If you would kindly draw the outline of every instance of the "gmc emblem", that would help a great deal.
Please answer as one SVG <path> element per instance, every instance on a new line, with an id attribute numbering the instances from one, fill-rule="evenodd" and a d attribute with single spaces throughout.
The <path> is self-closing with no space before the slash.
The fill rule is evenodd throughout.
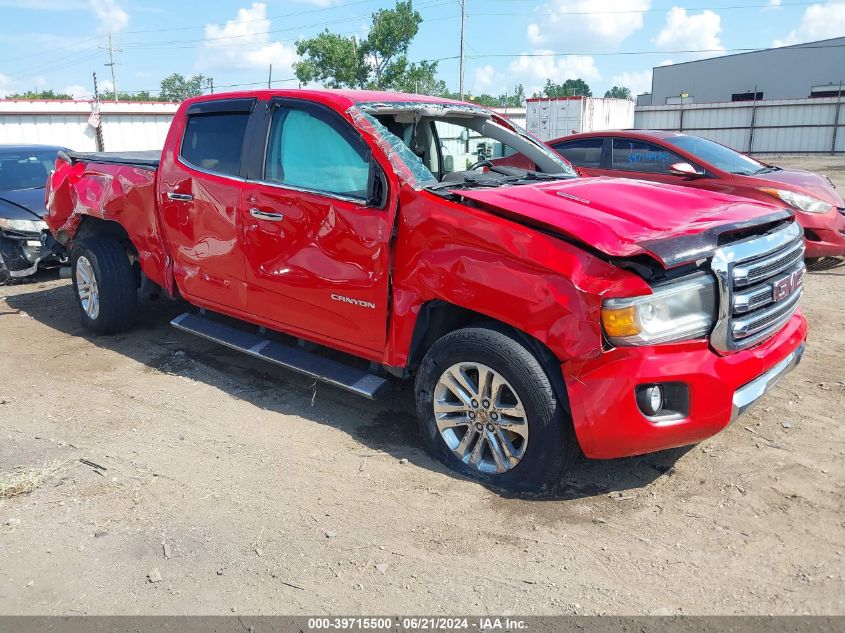
<path id="1" fill-rule="evenodd" d="M 772 297 L 775 302 L 781 301 L 791 295 L 800 287 L 804 273 L 804 269 L 802 268 L 791 273 L 773 282 L 772 289 Z"/>

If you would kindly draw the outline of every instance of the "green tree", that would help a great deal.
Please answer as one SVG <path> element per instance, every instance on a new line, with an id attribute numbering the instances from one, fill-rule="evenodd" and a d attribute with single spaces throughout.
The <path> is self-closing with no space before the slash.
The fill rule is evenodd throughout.
<path id="1" fill-rule="evenodd" d="M 514 93 L 507 95 L 505 106 L 508 107 L 521 107 L 525 105 L 526 96 L 523 84 L 518 84 L 515 88 Z"/>
<path id="2" fill-rule="evenodd" d="M 629 88 L 621 86 L 613 86 L 611 89 L 605 92 L 605 98 L 632 99 L 632 94 Z"/>
<path id="3" fill-rule="evenodd" d="M 331 33 L 327 30 L 313 38 L 301 40 L 297 43 L 297 53 L 303 59 L 296 63 L 294 69 L 298 79 L 302 83 L 318 82 L 330 88 L 365 88 L 370 72 L 366 62 L 364 51 L 354 36 L 347 37 Z"/>
<path id="4" fill-rule="evenodd" d="M 36 91 L 30 90 L 25 92 L 12 94 L 7 97 L 7 99 L 43 100 L 68 100 L 73 99 L 71 95 L 63 93 L 57 93 L 52 90 L 44 90 Z"/>
<path id="5" fill-rule="evenodd" d="M 397 1 L 394 9 L 381 9 L 372 14 L 372 24 L 366 38 L 360 41 L 355 38 L 332 33 L 327 30 L 315 37 L 301 40 L 297 43 L 297 52 L 302 59 L 293 67 L 300 83 L 319 82 L 331 88 L 349 87 L 417 92 L 428 94 L 441 94 L 446 92 L 445 83 L 436 79 L 437 62 L 409 63 L 407 56 L 410 44 L 418 32 L 422 17 L 413 7 L 412 0 Z"/>
<path id="6" fill-rule="evenodd" d="M 182 74 L 174 73 L 161 80 L 160 88 L 160 99 L 166 101 L 172 101 L 179 102 L 191 97 L 201 95 L 203 91 L 203 87 L 206 81 L 206 77 L 201 74 L 192 76 L 187 80 Z"/>
<path id="7" fill-rule="evenodd" d="M 577 79 L 568 79 L 561 84 L 553 82 L 548 78 L 544 88 L 542 94 L 537 96 L 555 97 L 576 96 L 582 96 L 591 97 L 592 93 L 588 84 L 583 80 L 579 78 Z"/>
<path id="8" fill-rule="evenodd" d="M 164 101 L 169 100 L 163 98 L 160 96 L 153 96 L 150 92 L 145 90 L 146 91 L 128 92 L 119 91 L 118 96 L 118 101 L 127 102 L 145 102 Z M 114 101 L 114 92 L 112 91 L 100 92 L 100 100 L 104 102 Z"/>
<path id="9" fill-rule="evenodd" d="M 411 42 L 418 32 L 422 17 L 412 6 L 412 0 L 406 2 L 397 1 L 395 9 L 381 9 L 374 13 L 372 26 L 362 47 L 371 64 L 375 77 L 375 87 L 386 88 L 393 82 L 407 69 L 407 53 Z"/>

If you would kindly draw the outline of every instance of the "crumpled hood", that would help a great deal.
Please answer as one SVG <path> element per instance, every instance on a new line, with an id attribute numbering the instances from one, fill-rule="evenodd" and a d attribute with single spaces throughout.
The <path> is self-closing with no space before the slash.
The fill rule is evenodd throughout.
<path id="1" fill-rule="evenodd" d="M 602 178 L 580 178 L 549 183 L 454 191 L 459 195 L 502 215 L 550 229 L 613 257 L 627 257 L 643 254 L 651 255 L 668 268 L 709 256 L 716 247 L 719 234 L 734 231 L 792 216 L 784 207 L 703 190 L 628 179 Z"/>
<path id="2" fill-rule="evenodd" d="M 44 187 L 33 189 L 9 190 L 0 190 L 0 217 L 11 219 L 21 219 L 26 220 L 41 219 L 46 212 Z"/>

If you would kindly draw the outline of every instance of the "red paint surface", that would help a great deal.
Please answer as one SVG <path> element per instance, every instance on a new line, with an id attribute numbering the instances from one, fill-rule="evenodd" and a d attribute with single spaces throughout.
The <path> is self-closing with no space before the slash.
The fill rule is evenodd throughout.
<path id="1" fill-rule="evenodd" d="M 698 442 L 717 433 L 730 423 L 733 393 L 736 389 L 750 382 L 785 358 L 807 338 L 807 321 L 799 310 L 775 336 L 760 345 L 726 356 L 716 355 L 705 340 L 679 344 L 637 348 L 618 348 L 605 353 L 599 358 L 583 360 L 577 359 L 563 364 L 563 372 L 572 406 L 573 420 L 579 442 L 586 456 L 597 458 L 612 458 L 646 453 Z M 679 421 L 655 424 L 640 413 L 635 398 L 635 388 L 639 385 L 660 382 L 683 382 L 689 386 L 691 406 L 689 416 Z"/>
<path id="2" fill-rule="evenodd" d="M 135 245 L 142 269 L 149 278 L 166 289 L 172 290 L 169 268 L 168 242 L 163 238 L 156 210 L 156 172 L 146 169 L 105 164 L 77 164 L 72 167 L 62 160 L 58 160 L 54 171 L 47 182 L 46 194 L 48 209 L 44 218 L 54 235 L 63 243 L 72 240 L 85 216 L 115 222 L 124 227 Z"/>
<path id="3" fill-rule="evenodd" d="M 728 421 L 732 391 L 776 364 L 805 338 L 806 326 L 800 314 L 769 342 L 725 357 L 713 353 L 706 341 L 652 347 L 603 350 L 599 313 L 603 298 L 650 293 L 645 280 L 606 261 L 599 253 L 613 256 L 648 255 L 641 243 L 695 233 L 719 225 L 767 215 L 773 207 L 724 195 L 614 179 L 590 179 L 462 192 L 477 208 L 414 189 L 395 174 L 384 151 L 365 126 L 357 126 L 388 179 L 390 195 L 384 210 L 323 196 L 203 173 L 182 163 L 177 156 L 187 106 L 215 95 L 183 102 L 168 136 L 159 173 L 124 166 L 58 163 L 50 182 L 48 224 L 65 241 L 72 240 L 81 218 L 85 215 L 120 222 L 135 243 L 143 271 L 158 284 L 177 289 L 194 304 L 392 366 L 407 366 L 417 317 L 428 302 L 441 301 L 510 325 L 544 343 L 561 362 L 578 436 L 588 456 L 607 457 L 639 453 L 696 441 L 720 430 Z M 634 386 L 654 378 L 690 381 L 694 405 L 689 421 L 655 429 L 634 407 Z M 335 91 L 259 91 L 225 96 L 265 99 L 278 95 L 326 104 L 354 124 L 346 110 L 357 101 L 407 101 L 415 98 L 391 93 Z M 284 214 L 283 222 L 256 220 L 248 212 L 253 207 Z M 167 191 L 194 195 L 193 203 L 168 201 Z M 333 293 L 372 305 L 364 307 L 335 299 Z"/>
<path id="4" fill-rule="evenodd" d="M 806 236 L 806 257 L 839 256 L 845 255 L 845 201 L 825 177 L 811 172 L 785 169 L 753 176 L 748 176 L 727 172 L 689 152 L 663 140 L 678 133 L 657 131 L 611 131 L 576 134 L 550 141 L 549 145 L 581 138 L 629 138 L 654 143 L 705 169 L 712 177 L 690 179 L 669 174 L 658 174 L 587 167 L 579 167 L 579 172 L 586 176 L 602 176 L 628 178 L 680 185 L 700 191 L 704 190 L 725 193 L 783 207 L 787 206 L 780 199 L 760 190 L 761 187 L 784 189 L 808 195 L 831 204 L 835 208 L 823 214 L 808 213 L 793 209 L 799 223 L 806 230 L 814 232 L 815 236 Z"/>
<path id="5" fill-rule="evenodd" d="M 771 204 L 750 201 L 714 192 L 697 191 L 653 183 L 615 178 L 580 178 L 530 186 L 503 187 L 462 191 L 461 195 L 517 218 L 523 218 L 558 231 L 611 256 L 631 256 L 649 252 L 640 244 L 694 234 L 732 222 L 746 221 L 777 210 Z"/>

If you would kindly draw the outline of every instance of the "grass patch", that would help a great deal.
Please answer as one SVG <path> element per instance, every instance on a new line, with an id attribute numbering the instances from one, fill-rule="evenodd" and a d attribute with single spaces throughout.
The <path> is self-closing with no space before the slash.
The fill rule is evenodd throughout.
<path id="1" fill-rule="evenodd" d="M 37 468 L 23 467 L 18 468 L 9 473 L 0 473 L 0 500 L 30 493 L 46 481 L 54 477 L 67 466 L 70 460 L 56 460 Z"/>

